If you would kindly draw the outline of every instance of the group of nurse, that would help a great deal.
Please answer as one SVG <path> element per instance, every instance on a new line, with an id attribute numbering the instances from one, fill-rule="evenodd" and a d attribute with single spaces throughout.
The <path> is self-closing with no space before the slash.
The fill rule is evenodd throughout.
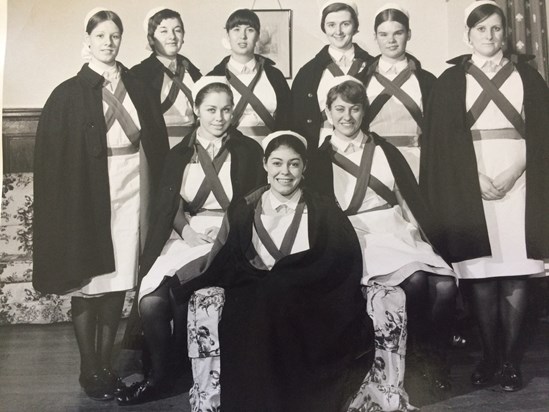
<path id="1" fill-rule="evenodd" d="M 459 278 L 469 285 L 482 343 L 482 358 L 470 377 L 474 386 L 498 382 L 506 392 L 521 389 L 520 338 L 528 300 L 528 278 L 544 274 L 544 259 L 549 258 L 549 223 L 545 217 L 549 204 L 549 176 L 543 170 L 549 162 L 549 88 L 525 56 L 504 54 L 506 22 L 502 9 L 492 0 L 475 1 L 465 11 L 465 38 L 473 54 L 459 56 L 438 80 L 405 50 L 412 33 L 409 13 L 397 4 L 387 4 L 375 13 L 374 34 L 381 54 L 375 59 L 352 41 L 360 26 L 355 2 L 330 0 L 322 7 L 320 26 L 330 43 L 300 69 L 290 88 L 273 61 L 254 53 L 261 27 L 257 14 L 245 8 L 232 12 L 225 26 L 229 54 L 206 77 L 180 52 L 186 32 L 179 12 L 163 8 L 151 9 L 143 22 L 151 55 L 129 71 L 116 59 L 124 30 L 120 17 L 110 10 L 94 9 L 86 16 L 83 54 L 88 60 L 77 75 L 56 88 L 44 107 L 37 133 L 35 154 L 34 287 L 44 293 L 70 294 L 74 328 L 81 358 L 79 383 L 90 398 L 128 405 L 157 399 L 167 392 L 177 370 L 186 367 L 187 305 L 190 293 L 205 286 L 223 286 L 225 293 L 223 320 L 219 325 L 223 367 L 221 401 L 224 411 L 297 411 L 345 411 L 373 362 L 373 330 L 361 289 L 373 285 L 402 288 L 405 293 L 411 351 L 420 358 L 423 374 L 436 392 L 450 390 L 449 369 L 446 357 Z M 126 388 L 112 369 L 110 358 L 126 293 L 137 286 L 136 302 L 126 330 L 126 344 L 142 336 L 151 362 L 144 380 Z"/>

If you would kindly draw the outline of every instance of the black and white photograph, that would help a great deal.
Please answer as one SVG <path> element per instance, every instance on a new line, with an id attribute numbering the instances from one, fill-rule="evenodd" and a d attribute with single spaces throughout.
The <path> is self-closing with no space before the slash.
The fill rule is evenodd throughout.
<path id="1" fill-rule="evenodd" d="M 439 411 L 545 411 L 549 403 L 549 7 L 546 0 L 177 0 L 128 2 L 124 0 L 0 0 L 1 201 L 0 214 L 0 411 L 350 412 Z"/>

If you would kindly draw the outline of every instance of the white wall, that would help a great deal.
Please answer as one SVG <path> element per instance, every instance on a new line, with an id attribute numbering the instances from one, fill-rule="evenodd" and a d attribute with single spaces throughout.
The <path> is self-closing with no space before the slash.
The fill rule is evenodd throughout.
<path id="1" fill-rule="evenodd" d="M 130 1 L 126 0 L 8 0 L 8 23 L 3 102 L 4 108 L 29 107 L 41 107 L 55 86 L 76 73 L 82 64 L 80 57 L 84 30 L 84 17 L 89 10 L 100 5 L 110 7 L 121 16 L 125 28 L 119 60 L 129 67 L 139 62 L 149 54 L 145 49 L 146 39 L 142 26 L 144 16 L 149 9 L 160 4 L 155 0 Z M 438 75 L 447 67 L 444 62 L 450 57 L 468 51 L 461 41 L 462 33 L 463 9 L 471 0 L 400 0 L 399 4 L 409 9 L 411 16 L 412 39 L 409 45 L 409 51 L 421 60 L 425 68 Z M 177 10 L 182 14 L 186 30 L 185 43 L 182 50 L 205 74 L 227 53 L 221 45 L 224 23 L 231 11 L 241 7 L 252 7 L 253 0 L 162 0 L 162 5 Z M 293 74 L 325 44 L 324 36 L 319 27 L 319 5 L 326 0 L 280 0 L 282 7 L 293 9 Z M 373 37 L 373 21 L 375 10 L 387 0 L 356 0 L 359 5 L 360 31 L 355 38 L 358 44 L 375 56 L 378 52 Z M 278 0 L 255 0 L 254 9 L 278 9 Z"/>

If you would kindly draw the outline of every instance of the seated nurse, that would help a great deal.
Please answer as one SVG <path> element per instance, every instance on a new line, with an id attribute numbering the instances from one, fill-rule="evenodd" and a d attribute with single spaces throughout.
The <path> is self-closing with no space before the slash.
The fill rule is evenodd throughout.
<path id="1" fill-rule="evenodd" d="M 186 308 L 173 302 L 169 285 L 172 281 L 178 284 L 176 270 L 193 260 L 209 253 L 231 199 L 240 196 L 265 183 L 265 175 L 262 165 L 262 150 L 259 144 L 245 136 L 230 125 L 233 107 L 233 95 L 224 77 L 203 77 L 195 84 L 194 93 L 195 112 L 199 126 L 170 151 L 167 157 L 153 214 L 150 232 L 146 242 L 140 268 L 141 281 L 139 289 L 139 312 L 145 340 L 151 359 L 151 368 L 146 379 L 134 385 L 117 398 L 120 405 L 141 403 L 155 399 L 163 394 L 171 382 L 168 372 L 172 345 L 177 350 L 186 348 Z M 170 324 L 173 319 L 173 332 Z"/>
<path id="2" fill-rule="evenodd" d="M 362 83 L 349 75 L 335 79 L 333 87 L 329 89 L 326 106 L 328 116 L 334 129 L 311 159 L 306 181 L 314 188 L 335 198 L 351 222 L 358 236 L 362 248 L 363 260 L 362 285 L 367 286 L 373 283 L 390 286 L 399 286 L 405 291 L 410 334 L 419 340 L 418 345 L 429 354 L 430 361 L 425 367 L 434 388 L 445 391 L 450 385 L 445 363 L 446 345 L 449 339 L 449 329 L 456 291 L 455 275 L 442 258 L 436 254 L 429 243 L 422 235 L 432 236 L 433 222 L 419 191 L 414 175 L 399 150 L 374 133 L 366 133 L 361 130 L 361 124 L 368 111 L 366 91 Z"/>
<path id="3" fill-rule="evenodd" d="M 219 329 L 221 360 L 220 382 L 221 390 L 220 405 L 204 404 L 203 399 L 212 399 L 207 394 L 191 391 L 191 396 L 200 397 L 201 410 L 246 411 L 265 411 L 278 412 L 341 411 L 348 403 L 373 363 L 373 331 L 360 290 L 362 267 L 360 246 L 352 226 L 332 198 L 320 196 L 303 185 L 303 172 L 307 166 L 306 139 L 291 131 L 279 131 L 263 139 L 264 165 L 270 184 L 252 192 L 231 205 L 214 247 L 219 252 L 210 258 L 210 265 L 203 274 L 181 286 L 175 293 L 179 295 L 208 286 L 219 286 L 225 289 L 225 302 Z"/>

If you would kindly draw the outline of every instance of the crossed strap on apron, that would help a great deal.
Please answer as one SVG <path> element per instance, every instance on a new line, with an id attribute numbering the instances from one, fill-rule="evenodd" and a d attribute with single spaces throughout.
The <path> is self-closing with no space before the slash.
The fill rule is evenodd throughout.
<path id="1" fill-rule="evenodd" d="M 193 200 L 188 204 L 188 208 L 191 214 L 196 214 L 202 207 L 205 203 L 210 193 L 212 193 L 224 211 L 228 209 L 230 201 L 226 193 L 218 176 L 218 174 L 227 158 L 229 154 L 229 152 L 226 146 L 227 141 L 225 141 L 220 150 L 213 160 L 210 157 L 204 148 L 199 143 L 195 141 L 194 146 L 200 164 L 205 174 L 205 177 L 200 186 Z"/>
<path id="2" fill-rule="evenodd" d="M 392 81 L 376 71 L 376 67 L 373 68 L 373 75 L 376 79 L 384 88 L 380 94 L 372 101 L 369 111 L 370 122 L 375 118 L 390 98 L 394 96 L 396 98 L 402 103 L 414 119 L 421 130 L 423 130 L 424 116 L 418 104 L 401 88 L 410 78 L 416 69 L 415 63 L 412 61 L 408 61 L 408 66 L 395 77 Z"/>
<path id="3" fill-rule="evenodd" d="M 355 58 L 352 63 L 347 74 L 354 77 L 358 74 L 364 62 L 362 59 Z M 339 77 L 345 75 L 345 74 L 337 64 L 332 60 L 326 67 L 334 77 Z"/>
<path id="4" fill-rule="evenodd" d="M 511 75 L 514 70 L 514 66 L 511 61 L 507 62 L 495 75 L 492 79 L 488 78 L 484 72 L 470 61 L 465 64 L 465 71 L 475 79 L 483 89 L 481 93 L 466 115 L 466 125 L 471 128 L 486 108 L 490 101 L 493 101 L 503 114 L 523 138 L 525 137 L 525 122 L 521 115 L 503 94 L 499 89 Z"/>
<path id="5" fill-rule="evenodd" d="M 122 80 L 120 79 L 113 94 L 105 87 L 102 88 L 102 99 L 107 103 L 108 107 L 107 111 L 105 114 L 105 120 L 107 131 L 108 132 L 117 119 L 127 137 L 135 148 L 131 153 L 135 153 L 139 149 L 140 135 L 140 130 L 135 123 L 126 109 L 122 104 L 127 94 L 127 91 Z M 116 150 L 116 148 L 111 150 Z"/>
<path id="6" fill-rule="evenodd" d="M 247 86 L 239 80 L 237 76 L 230 71 L 227 66 L 225 69 L 225 73 L 229 83 L 241 96 L 233 111 L 232 125 L 237 127 L 241 117 L 247 105 L 249 104 L 259 116 L 270 130 L 271 131 L 275 131 L 275 121 L 273 117 L 269 112 L 264 105 L 254 93 L 254 89 L 258 82 L 263 72 L 264 60 L 260 57 L 258 61 L 256 74 L 249 85 Z"/>
<path id="7" fill-rule="evenodd" d="M 332 162 L 350 174 L 354 176 L 357 180 L 349 206 L 344 212 L 348 216 L 357 214 L 364 200 L 368 186 L 378 195 L 386 201 L 391 207 L 398 204 L 396 196 L 391 189 L 374 176 L 371 173 L 372 162 L 376 145 L 372 138 L 369 138 L 364 147 L 359 167 L 357 165 L 338 152 L 332 147 L 330 153 Z"/>
<path id="8" fill-rule="evenodd" d="M 170 89 L 165 99 L 161 104 L 162 113 L 164 113 L 172 107 L 175 102 L 180 91 L 183 92 L 190 103 L 193 104 L 192 92 L 183 82 L 183 81 L 188 64 L 185 60 L 183 64 L 177 66 L 175 75 L 173 72 L 163 65 L 162 66 L 163 71 L 172 81 Z"/>
<path id="9" fill-rule="evenodd" d="M 256 206 L 254 216 L 254 224 L 258 237 L 269 253 L 275 260 L 277 262 L 281 259 L 290 254 L 296 239 L 302 217 L 304 213 L 305 203 L 302 195 L 299 201 L 292 220 L 283 238 L 280 249 L 276 247 L 274 242 L 268 233 L 261 219 L 262 203 L 261 198 Z"/>

